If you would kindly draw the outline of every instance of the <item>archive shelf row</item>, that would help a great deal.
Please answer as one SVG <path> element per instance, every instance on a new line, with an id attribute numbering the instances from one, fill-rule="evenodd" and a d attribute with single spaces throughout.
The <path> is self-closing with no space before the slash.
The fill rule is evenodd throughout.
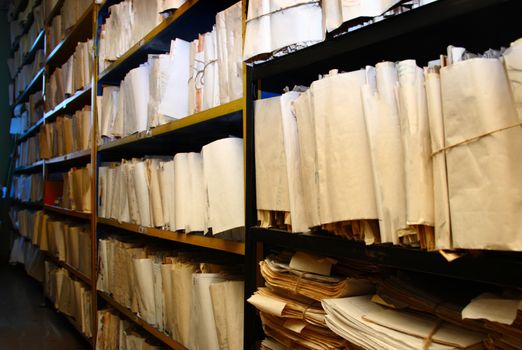
<path id="1" fill-rule="evenodd" d="M 137 225 L 99 217 L 97 211 L 97 190 L 92 191 L 92 213 L 83 213 L 48 205 L 42 206 L 47 212 L 91 222 L 93 274 L 84 277 L 96 282 L 97 238 L 107 231 L 180 243 L 241 256 L 245 265 L 245 297 L 250 296 L 259 285 L 258 263 L 273 248 L 310 251 L 320 254 L 369 262 L 390 269 L 405 270 L 501 286 L 520 288 L 522 284 L 522 261 L 520 253 L 459 251 L 461 258 L 449 263 L 438 252 L 428 252 L 418 249 L 378 244 L 370 246 L 323 234 L 304 235 L 257 227 L 254 137 L 254 102 L 262 92 L 280 93 L 286 86 L 307 85 L 331 69 L 352 70 L 382 61 L 414 58 L 423 63 L 438 56 L 450 44 L 462 45 L 476 51 L 508 44 L 522 35 L 517 15 L 522 12 L 522 2 L 513 0 L 440 0 L 425 6 L 346 33 L 333 33 L 323 42 L 251 67 L 244 66 L 244 97 L 160 126 L 101 144 L 98 137 L 97 97 L 106 85 L 118 85 L 129 71 L 147 61 L 147 55 L 168 52 L 172 38 L 192 40 L 200 33 L 210 30 L 216 13 L 232 5 L 235 1 L 190 0 L 97 75 L 97 50 L 100 27 L 108 15 L 108 7 L 119 1 L 108 0 L 99 5 L 92 5 L 61 44 L 47 58 L 48 69 L 55 68 L 67 60 L 78 41 L 93 36 L 95 46 L 93 83 L 64 100 L 18 140 L 23 140 L 45 122 L 59 115 L 73 112 L 90 103 L 92 111 L 92 149 L 62 156 L 17 169 L 18 173 L 61 171 L 77 165 L 91 163 L 93 190 L 98 184 L 98 168 L 102 162 L 152 155 L 167 155 L 198 150 L 206 143 L 231 135 L 243 137 L 245 150 L 246 242 L 237 242 L 195 234 L 188 234 Z M 108 294 L 96 291 L 95 283 L 91 283 L 93 294 L 93 320 L 99 305 L 106 303 L 172 349 L 186 349 L 118 303 Z M 262 337 L 254 308 L 245 303 L 244 349 L 253 349 Z M 23 92 L 18 102 L 27 97 L 30 92 Z M 246 13 L 247 1 L 243 1 L 243 12 Z"/>

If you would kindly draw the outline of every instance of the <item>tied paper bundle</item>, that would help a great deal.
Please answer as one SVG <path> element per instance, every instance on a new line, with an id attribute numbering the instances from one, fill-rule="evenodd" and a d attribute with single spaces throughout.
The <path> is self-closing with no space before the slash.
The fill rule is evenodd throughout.
<path id="1" fill-rule="evenodd" d="M 346 0 L 325 0 L 323 3 L 323 10 L 325 14 L 326 28 L 328 32 L 332 31 L 340 27 L 343 23 L 355 20 L 355 19 L 376 17 L 381 15 L 400 2 L 400 0 L 358 0 L 354 1 Z"/>
<path id="2" fill-rule="evenodd" d="M 299 252 L 290 257 L 286 254 L 275 256 L 271 256 L 260 262 L 261 272 L 267 283 L 271 287 L 307 297 L 314 300 L 320 300 L 326 298 L 332 298 L 341 297 L 349 295 L 359 295 L 367 293 L 373 290 L 373 284 L 364 279 L 335 276 L 330 276 L 330 271 L 331 267 L 334 263 L 330 259 L 318 257 L 305 253 Z"/>
<path id="3" fill-rule="evenodd" d="M 519 39 L 504 54 L 504 65 L 499 58 L 480 57 L 459 61 L 458 56 L 451 61 L 449 66 L 441 68 L 440 75 L 442 110 L 444 133 L 443 148 L 434 149 L 433 154 L 441 153 L 446 162 L 448 201 L 447 205 L 451 219 L 451 235 L 445 234 L 442 244 L 449 245 L 453 248 L 511 250 L 522 250 L 522 219 L 519 214 L 522 209 L 521 197 L 522 191 L 518 181 L 522 176 L 522 166 L 518 160 L 522 145 L 522 134 L 520 106 L 522 99 L 520 92 L 519 70 L 522 65 L 522 44 Z"/>
<path id="4" fill-rule="evenodd" d="M 242 61 L 241 57 L 242 31 L 241 1 L 234 5 L 216 15 L 216 24 L 211 32 L 200 34 L 197 39 L 190 43 L 190 54 L 188 110 L 190 115 L 238 99 L 242 97 Z"/>
<path id="5" fill-rule="evenodd" d="M 461 327 L 455 326 L 430 315 L 420 313 L 401 311 L 384 307 L 372 302 L 370 295 L 335 299 L 323 299 L 322 304 L 327 314 L 326 319 L 327 325 L 332 331 L 346 339 L 351 343 L 364 349 L 408 349 L 412 350 L 425 349 L 482 349 L 483 334 L 467 330 Z"/>
<path id="6" fill-rule="evenodd" d="M 300 0 L 285 2 L 279 2 L 266 0 L 249 1 L 243 56 L 244 61 L 261 61 L 274 56 L 283 55 L 314 44 L 324 40 L 325 30 L 323 23 L 323 16 L 320 1 Z M 282 30 L 289 27 L 295 29 L 291 31 Z"/>

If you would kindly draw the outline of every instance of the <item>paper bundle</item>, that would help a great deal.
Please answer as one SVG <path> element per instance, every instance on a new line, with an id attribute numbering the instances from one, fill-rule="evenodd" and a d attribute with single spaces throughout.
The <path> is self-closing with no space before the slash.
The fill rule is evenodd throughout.
<path id="1" fill-rule="evenodd" d="M 324 40 L 325 36 L 325 29 L 323 25 L 323 15 L 320 2 L 307 0 L 293 1 L 287 3 L 264 0 L 249 1 L 243 57 L 244 61 L 257 61 L 266 59 L 272 55 L 276 56 L 297 50 Z M 282 30 L 289 27 L 295 28 L 290 32 Z"/>
<path id="2" fill-rule="evenodd" d="M 357 296 L 348 298 L 334 299 L 323 299 L 322 304 L 327 314 L 326 321 L 329 328 L 334 332 L 357 346 L 367 349 L 446 349 L 481 348 L 483 335 L 443 322 L 436 318 L 425 314 L 411 312 L 399 311 L 381 306 L 371 301 L 371 296 Z"/>
<path id="3" fill-rule="evenodd" d="M 289 262 L 287 257 L 281 256 L 277 257 L 271 256 L 260 262 L 260 271 L 269 286 L 295 294 L 301 295 L 314 300 L 320 300 L 325 298 L 340 297 L 351 295 L 359 295 L 367 293 L 373 289 L 373 285 L 367 279 L 351 278 L 346 278 L 338 276 L 331 276 L 329 272 L 320 271 L 323 273 L 307 272 L 308 270 L 317 271 L 313 268 L 321 258 L 315 257 L 305 254 L 295 254 Z M 297 268 L 291 267 L 295 264 Z"/>
<path id="4" fill-rule="evenodd" d="M 39 140 L 37 136 L 32 136 L 25 141 L 18 144 L 16 152 L 17 156 L 15 160 L 15 167 L 21 167 L 33 164 L 41 159 L 41 154 Z"/>
<path id="5" fill-rule="evenodd" d="M 514 45 L 506 54 L 506 67 L 499 60 L 494 58 L 479 58 L 462 61 L 443 68 L 440 72 L 444 129 L 444 151 L 447 167 L 447 176 L 452 246 L 458 248 L 509 250 L 522 250 L 520 207 L 521 190 L 517 180 L 522 174 L 522 167 L 517 160 L 522 147 L 522 130 L 520 126 L 521 118 L 516 111 L 521 99 L 517 89 L 515 67 L 520 66 L 519 45 Z M 464 86 L 462 79 L 473 82 L 473 84 Z M 488 92 L 484 91 L 483 86 L 488 86 Z"/>
<path id="6" fill-rule="evenodd" d="M 13 198 L 23 202 L 35 202 L 43 200 L 43 178 L 42 174 L 33 174 L 31 175 L 16 175 L 13 177 L 10 194 L 11 198 Z"/>
<path id="7" fill-rule="evenodd" d="M 63 174 L 63 187 L 62 196 L 58 202 L 60 207 L 83 212 L 91 212 L 91 168 L 89 163 L 85 167 L 79 168 L 73 168 L 66 173 Z"/>

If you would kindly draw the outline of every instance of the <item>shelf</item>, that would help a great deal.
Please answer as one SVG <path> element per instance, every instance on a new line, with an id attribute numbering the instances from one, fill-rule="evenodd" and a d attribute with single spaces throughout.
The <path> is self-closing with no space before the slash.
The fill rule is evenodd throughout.
<path id="1" fill-rule="evenodd" d="M 78 166 L 82 166 L 90 162 L 91 150 L 87 149 L 70 153 L 62 156 L 55 157 L 46 161 L 48 168 L 48 172 L 57 172 L 66 171 L 73 167 Z"/>
<path id="2" fill-rule="evenodd" d="M 53 109 L 45 113 L 45 117 L 46 121 L 50 120 L 59 115 L 68 114 L 76 111 L 82 108 L 83 106 L 91 104 L 91 84 L 89 84 L 81 90 L 77 91 L 71 96 L 65 99 L 61 102 Z"/>
<path id="3" fill-rule="evenodd" d="M 48 55 L 46 61 L 46 65 L 53 68 L 62 66 L 72 55 L 76 49 L 77 43 L 92 38 L 92 31 L 94 11 L 94 3 L 92 3 L 65 37 Z"/>
<path id="4" fill-rule="evenodd" d="M 70 209 L 63 208 L 58 206 L 49 205 L 45 204 L 47 205 L 44 205 L 44 210 L 54 213 L 71 217 L 80 218 L 78 219 L 90 220 L 91 216 L 91 213 L 82 212 Z"/>
<path id="5" fill-rule="evenodd" d="M 36 130 L 40 128 L 40 127 L 44 122 L 44 118 L 41 118 L 32 126 L 28 129 L 22 133 L 20 137 L 18 137 L 16 141 L 18 144 L 24 141 L 30 136 L 35 133 Z"/>
<path id="6" fill-rule="evenodd" d="M 407 59 L 416 59 L 418 64 L 422 65 L 446 52 L 447 46 L 451 44 L 465 47 L 473 52 L 483 52 L 490 48 L 507 47 L 513 41 L 522 36 L 522 27 L 518 26 L 519 21 L 518 14 L 522 12 L 522 2 L 517 0 L 440 0 L 429 4 L 333 38 L 329 37 L 323 42 L 281 57 L 253 66 L 253 80 L 263 80 L 262 89 L 268 91 L 281 92 L 285 86 L 300 85 L 308 85 L 317 78 L 318 74 L 324 74 L 334 68 L 346 71 L 356 70 L 385 60 L 396 61 Z M 465 22 L 466 30 L 460 30 Z"/>
<path id="7" fill-rule="evenodd" d="M 44 38 L 44 30 L 41 30 L 37 36 L 31 47 L 27 53 L 25 55 L 22 61 L 22 63 L 20 67 L 18 67 L 16 74 L 15 72 L 15 77 L 19 74 L 23 67 L 24 66 L 32 62 L 34 59 L 37 49 L 43 48 Z"/>
<path id="8" fill-rule="evenodd" d="M 40 202 L 32 202 L 22 201 L 13 198 L 11 203 L 17 206 L 21 206 L 26 207 L 32 209 L 37 209 L 41 210 L 43 206 L 43 202 L 39 201 Z"/>
<path id="9" fill-rule="evenodd" d="M 240 255 L 245 255 L 245 243 L 234 241 L 192 234 L 187 234 L 164 230 L 156 228 L 146 227 L 128 223 L 121 223 L 114 220 L 98 217 L 97 221 L 100 224 L 106 225 L 124 230 L 141 234 L 148 236 L 185 244 L 217 250 Z"/>
<path id="10" fill-rule="evenodd" d="M 73 275 L 83 282 L 89 286 L 92 286 L 92 283 L 91 278 L 65 262 L 60 260 L 56 257 L 50 254 L 49 252 L 45 251 L 44 254 L 46 259 L 50 261 L 54 264 L 67 270 Z"/>
<path id="11" fill-rule="evenodd" d="M 166 19 L 164 20 L 149 33 L 145 37 L 140 40 L 118 59 L 105 69 L 100 75 L 99 82 L 103 84 L 119 84 L 126 74 L 132 69 L 147 61 L 148 54 L 159 53 L 164 53 L 170 51 L 171 40 L 178 38 L 188 41 L 196 39 L 199 33 L 203 33 L 211 31 L 212 27 L 215 23 L 215 17 L 216 13 L 225 9 L 237 2 L 236 0 L 223 0 L 219 1 L 211 0 L 187 0 L 182 6 Z"/>
<path id="12" fill-rule="evenodd" d="M 153 128 L 149 131 L 142 132 L 130 135 L 125 137 L 99 146 L 98 149 L 101 152 L 113 152 L 118 157 L 145 155 L 152 152 L 158 154 L 162 153 L 172 155 L 176 151 L 194 151 L 195 147 L 199 147 L 221 138 L 227 137 L 231 134 L 237 136 L 242 137 L 242 117 L 243 99 L 239 99 L 220 106 L 203 111 L 181 119 L 175 120 L 166 124 Z"/>
<path id="13" fill-rule="evenodd" d="M 161 332 L 152 326 L 132 312 L 131 310 L 123 306 L 114 300 L 111 296 L 104 292 L 98 291 L 98 295 L 100 296 L 111 306 L 126 317 L 142 328 L 155 338 L 159 340 L 172 349 L 179 350 L 188 350 L 185 347 L 165 334 Z"/>
<path id="14" fill-rule="evenodd" d="M 64 0 L 58 0 L 54 7 L 53 7 L 45 20 L 45 26 L 50 26 L 52 21 L 53 20 L 55 16 L 59 14 L 62 6 L 64 2 Z"/>
<path id="15" fill-rule="evenodd" d="M 15 173 L 19 174 L 26 173 L 33 173 L 38 172 L 39 169 L 41 172 L 44 162 L 44 160 L 40 160 L 30 165 L 22 166 L 15 169 Z"/>
<path id="16" fill-rule="evenodd" d="M 57 313 L 63 316 L 78 332 L 82 337 L 89 345 L 94 346 L 93 339 L 86 336 L 82 331 L 80 327 L 74 319 L 70 316 L 62 312 L 54 306 L 54 302 L 47 296 L 46 295 L 46 299 L 48 303 L 49 304 L 50 304 L 53 310 Z"/>
<path id="17" fill-rule="evenodd" d="M 37 73 L 26 87 L 24 91 L 20 94 L 18 96 L 15 101 L 15 102 L 12 106 L 13 108 L 17 105 L 23 102 L 27 99 L 29 95 L 43 88 L 43 81 L 41 81 L 42 84 L 38 87 L 37 81 L 42 80 L 45 69 L 45 67 L 42 67 Z"/>
<path id="18" fill-rule="evenodd" d="M 307 250 L 323 255 L 355 259 L 377 264 L 385 267 L 449 277 L 464 280 L 481 282 L 491 284 L 518 288 L 522 287 L 522 252 L 478 251 L 458 251 L 466 254 L 450 263 L 437 252 L 428 252 L 423 250 L 385 244 L 378 244 L 366 246 L 363 242 L 352 241 L 330 235 L 312 235 L 296 234 L 278 230 L 253 227 L 247 233 L 247 239 L 257 242 L 262 242 L 272 247 L 282 247 L 294 250 Z"/>

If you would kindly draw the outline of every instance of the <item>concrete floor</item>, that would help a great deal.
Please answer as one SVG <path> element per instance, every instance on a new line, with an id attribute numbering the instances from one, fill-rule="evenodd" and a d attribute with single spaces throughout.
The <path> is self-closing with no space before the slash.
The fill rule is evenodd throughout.
<path id="1" fill-rule="evenodd" d="M 48 305 L 42 307 L 44 300 L 42 286 L 26 274 L 22 266 L 11 266 L 1 261 L 0 266 L 0 350 L 79 350 L 90 349 L 89 345 L 69 322 L 62 315 L 58 314 Z"/>

